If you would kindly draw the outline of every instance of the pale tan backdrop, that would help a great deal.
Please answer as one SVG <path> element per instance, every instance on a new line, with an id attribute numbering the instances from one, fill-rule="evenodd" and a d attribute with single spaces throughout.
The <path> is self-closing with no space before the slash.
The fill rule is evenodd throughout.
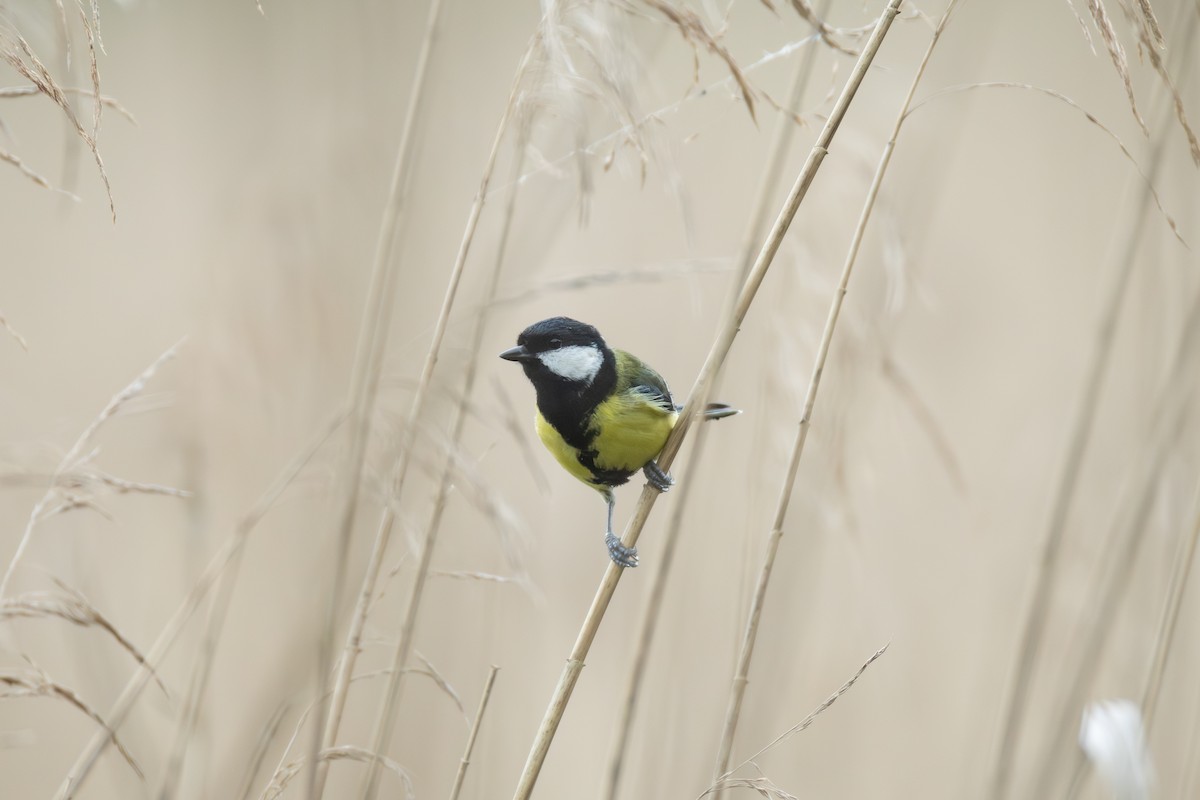
<path id="1" fill-rule="evenodd" d="M 908 117 L 870 224 L 825 373 L 768 597 L 734 756 L 740 762 L 806 715 L 885 643 L 891 648 L 814 726 L 757 759 L 763 774 L 799 798 L 988 798 L 999 730 L 1042 548 L 1110 296 L 1132 241 L 1133 265 L 1067 525 L 1046 638 L 1016 759 L 1013 797 L 1034 797 L 1089 613 L 1101 607 L 1092 583 L 1150 486 L 1131 583 L 1114 616 L 1089 698 L 1141 697 L 1177 547 L 1196 522 L 1199 419 L 1189 398 L 1198 358 L 1172 362 L 1199 285 L 1196 259 L 1156 208 L 1140 213 L 1156 141 L 1163 159 L 1153 184 L 1189 246 L 1200 243 L 1196 170 L 1171 103 L 1118 2 L 1107 3 L 1151 137 L 1142 133 L 1086 3 L 1049 2 L 964 2 L 951 19 L 916 96 L 967 83 L 1014 82 L 1048 88 L 1078 105 L 1026 88 L 981 88 L 934 99 Z M 175 3 L 100 3 L 101 90 L 135 115 L 136 126 L 106 106 L 98 137 L 117 212 L 114 225 L 94 161 L 46 97 L 0 97 L 0 146 L 80 201 L 43 188 L 0 161 L 0 312 L 29 348 L 0 330 L 0 563 L 7 565 L 58 463 L 110 398 L 176 342 L 179 353 L 95 435 L 92 465 L 110 476 L 190 490 L 191 498 L 97 490 L 95 502 L 39 521 L 6 598 L 72 586 L 145 653 L 235 524 L 346 400 L 375 245 L 424 25 L 424 2 L 243 2 Z M 710 348 L 781 111 L 803 53 L 819 47 L 769 213 L 773 217 L 854 61 L 815 42 L 763 59 L 812 31 L 787 3 L 698 1 L 688 6 L 715 32 L 756 89 L 756 122 L 733 92 L 725 63 L 700 47 L 698 57 L 652 4 L 609 7 L 600 34 L 571 18 L 619 59 L 650 154 L 644 159 L 617 129 L 628 122 L 595 96 L 596 65 L 575 51 L 580 79 L 527 100 L 536 114 L 495 307 L 487 323 L 459 461 L 469 475 L 451 494 L 432 569 L 523 579 L 507 582 L 432 576 L 424 597 L 414 646 L 460 696 L 465 713 L 426 675 L 407 678 L 389 755 L 409 772 L 418 798 L 447 796 L 489 665 L 501 667 L 462 797 L 509 798 L 551 691 L 605 566 L 602 502 L 562 473 L 532 437 L 533 392 L 516 368 L 494 358 L 526 324 L 558 313 L 582 318 L 659 368 L 682 400 Z M 826 312 L 873 170 L 943 5 L 931 3 L 896 21 L 733 347 L 719 394 L 746 413 L 711 430 L 699 472 L 675 476 L 694 484 L 618 796 L 692 799 L 708 788 L 736 653 Z M 427 78 L 382 377 L 335 640 L 340 648 L 446 283 L 518 63 L 542 15 L 538 3 L 447 0 Z M 348 437 L 332 436 L 250 537 L 178 784 L 165 783 L 176 798 L 236 798 L 266 730 L 266 754 L 249 784 L 258 797 L 317 688 L 317 643 L 331 599 L 337 544 L 334 495 Z M 506 136 L 439 360 L 384 572 L 396 571 L 370 618 L 359 674 L 387 666 L 445 455 L 448 434 L 512 188 L 515 133 Z M 640 621 L 678 491 L 659 500 L 641 541 L 642 567 L 624 576 L 542 774 L 538 798 L 599 798 Z M 203 651 L 204 605 L 158 668 L 167 692 L 150 685 L 118 733 L 147 777 L 106 751 L 79 798 L 158 797 L 187 687 Z M 2 621 L 4 674 L 29 674 L 30 661 L 105 717 L 137 663 L 101 630 L 38 616 Z M 59 697 L 0 699 L 0 796 L 51 798 L 97 725 Z M 1186 595 L 1150 740 L 1163 798 L 1197 791 L 1197 594 Z M 89 86 L 86 36 L 71 2 L 72 68 L 64 67 L 54 4 L 8 3 L 1 19 L 23 33 L 64 86 Z M 1166 63 L 1189 114 L 1200 113 L 1194 2 L 1156 0 Z M 339 743 L 369 747 L 382 682 L 354 682 Z M 842 29 L 870 24 L 884 4 L 835 1 L 827 18 Z M 356 797 L 362 764 L 333 763 L 327 797 Z M 641 481 L 617 493 L 619 523 L 632 511 Z M 1178 422 L 1154 417 L 1163 396 L 1185 404 Z M 1059 742 L 1069 772 L 1075 724 Z M 312 729 L 304 727 L 292 757 L 308 753 Z M 71 100 L 89 130 L 90 98 Z M 4 67 L 3 86 L 29 85 Z M 384 796 L 404 796 L 390 773 Z M 303 797 L 303 776 L 283 796 Z"/>

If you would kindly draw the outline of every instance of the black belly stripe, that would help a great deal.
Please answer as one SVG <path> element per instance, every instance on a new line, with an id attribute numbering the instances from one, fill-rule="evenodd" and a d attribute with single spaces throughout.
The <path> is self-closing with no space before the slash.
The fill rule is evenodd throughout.
<path id="1" fill-rule="evenodd" d="M 622 469 L 608 469 L 597 466 L 595 460 L 599 454 L 593 449 L 580 450 L 577 457 L 579 462 L 592 474 L 592 484 L 608 486 L 619 486 L 625 484 L 635 472 Z"/>

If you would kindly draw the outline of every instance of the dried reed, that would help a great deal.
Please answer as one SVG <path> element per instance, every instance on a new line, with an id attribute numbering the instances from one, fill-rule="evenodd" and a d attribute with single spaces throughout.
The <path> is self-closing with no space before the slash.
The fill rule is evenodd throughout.
<path id="1" fill-rule="evenodd" d="M 784 529 L 784 524 L 807 437 L 816 400 L 833 336 L 865 231 L 909 108 L 934 50 L 959 0 L 951 0 L 936 27 L 899 111 L 890 136 L 882 152 L 845 260 L 839 283 L 834 293 L 808 385 L 798 429 L 792 449 L 785 479 L 781 489 L 762 567 L 758 577 L 734 675 L 716 761 L 715 775 L 719 776 L 727 772 L 735 735 L 749 678 L 749 669 L 757 639 L 762 610 Z"/>
<path id="2" fill-rule="evenodd" d="M 485 683 L 477 711 L 469 733 L 465 749 L 450 792 L 449 800 L 458 800 L 465 778 L 475 743 L 492 690 L 499 667 L 492 665 Z"/>
<path id="3" fill-rule="evenodd" d="M 680 486 L 668 520 L 658 561 L 642 616 L 637 642 L 609 760 L 601 797 L 616 800 L 630 735 L 651 646 L 655 637 L 668 579 L 682 529 L 683 520 L 695 482 L 691 478 L 697 474 L 697 468 L 704 453 L 709 427 L 700 426 L 682 473 L 685 477 Z M 770 206 L 782 177 L 782 169 L 796 126 L 794 119 L 789 116 L 781 116 L 777 123 L 760 178 L 759 186 L 742 241 L 738 270 L 733 283 L 734 291 L 743 284 L 762 238 Z M 811 45 L 797 63 L 788 103 L 791 108 L 799 107 L 818 51 Z M 821 12 L 823 17 L 832 0 L 825 0 Z M 714 381 L 714 395 L 718 389 L 720 374 Z M 730 303 L 736 296 L 730 292 Z"/>
<path id="4" fill-rule="evenodd" d="M 720 777 L 728 770 L 746 689 L 750 681 L 750 662 L 754 656 L 763 606 L 784 531 L 784 525 L 808 435 L 812 416 L 834 333 L 866 229 L 894 152 L 896 143 L 920 81 L 959 0 L 950 0 L 929 41 L 896 120 L 878 163 L 852 238 L 824 327 L 804 399 L 804 405 L 784 480 L 775 509 L 775 520 L 767 540 L 767 549 L 757 581 L 731 687 L 714 773 Z"/>
<path id="5" fill-rule="evenodd" d="M 51 477 L 51 484 L 42 499 L 37 502 L 32 510 L 16 549 L 0 582 L 0 598 L 7 597 L 11 580 L 32 538 L 37 523 L 48 515 L 89 503 L 88 498 L 72 492 L 61 485 L 63 476 L 80 470 L 82 466 L 90 462 L 94 453 L 88 451 L 94 437 L 103 424 L 117 414 L 124 405 L 143 391 L 146 384 L 164 364 L 175 356 L 179 343 L 167 350 L 129 384 L 113 396 L 97 417 L 86 427 L 62 459 Z M 184 494 L 176 489 L 175 494 Z"/>
<path id="6" fill-rule="evenodd" d="M 343 421 L 345 414 L 338 413 L 299 455 L 291 461 L 246 515 L 242 517 L 232 534 L 213 557 L 200 577 L 162 630 L 138 669 L 125 685 L 107 716 L 111 730 L 100 731 L 93 736 L 70 768 L 54 800 L 71 800 L 82 786 L 101 754 L 112 741 L 116 730 L 122 725 L 155 669 L 169 651 L 191 617 L 232 561 L 244 548 L 249 535 Z"/>
<path id="7" fill-rule="evenodd" d="M 393 654 L 391 672 L 375 724 L 371 750 L 378 753 L 387 753 L 401 691 L 405 665 L 414 641 L 417 621 L 435 546 L 441 530 L 441 523 L 455 475 L 453 454 L 459 450 L 467 418 L 468 400 L 474 391 L 484 334 L 499 284 L 515 211 L 515 205 L 519 187 L 515 183 L 506 205 L 500 236 L 480 313 L 474 316 L 470 354 L 450 436 L 446 462 L 441 475 L 431 517 L 421 544 L 420 555 Z M 522 171 L 532 117 L 527 116 L 521 123 L 513 166 L 514 177 Z M 380 771 L 378 762 L 373 762 L 367 770 L 361 795 L 368 800 L 377 794 Z"/>
<path id="8" fill-rule="evenodd" d="M 318 679 L 324 687 L 331 656 L 339 606 L 348 565 L 349 550 L 355 524 L 366 453 L 366 444 L 379 385 L 394 293 L 396 268 L 395 245 L 402 222 L 410 176 L 415 127 L 425 95 L 426 77 L 442 0 L 432 0 L 412 81 L 409 100 L 376 246 L 364 318 L 357 347 L 349 399 L 351 439 L 338 493 L 341 503 L 338 513 L 338 545 L 332 590 L 319 643 Z M 320 707 L 314 731 L 313 751 L 327 750 L 334 745 L 341 719 L 350 671 L 343 676 L 340 672 L 333 682 L 333 699 L 328 709 Z M 307 797 L 320 798 L 323 791 L 328 761 L 310 757 Z M 353 660 L 343 659 L 342 668 L 353 671 Z"/>
<path id="9" fill-rule="evenodd" d="M 731 313 L 724 322 L 689 395 L 678 422 L 657 461 L 664 470 L 669 469 L 697 412 L 706 402 L 714 377 L 725 359 L 741 324 L 796 212 L 818 170 L 847 109 L 899 8 L 901 0 L 891 0 L 877 24 L 798 177 L 750 272 Z M 587 655 L 623 570 L 614 563 L 609 563 L 535 738 L 513 800 L 526 800 L 530 796 Z M 622 540 L 625 547 L 634 547 L 657 496 L 658 492 L 648 485 L 643 491 Z"/>
<path id="10" fill-rule="evenodd" d="M 740 784 L 732 778 L 733 774 L 754 762 L 757 758 L 796 734 L 805 730 L 843 695 L 851 689 L 868 668 L 886 652 L 890 646 L 890 642 L 872 654 L 848 680 L 801 721 L 778 736 L 769 743 L 731 769 L 717 775 L 708 789 L 701 794 L 700 798 L 719 792 L 726 788 L 737 788 Z"/>
<path id="11" fill-rule="evenodd" d="M 1035 584 L 1024 619 L 1008 696 L 1002 715 L 999 739 L 990 773 L 988 795 L 993 800 L 1002 800 L 1007 794 L 1017 742 L 1022 731 L 1034 670 L 1044 636 L 1069 515 L 1079 487 L 1080 474 L 1088 452 L 1104 383 L 1111 364 L 1114 342 L 1128 288 L 1145 228 L 1143 222 L 1164 157 L 1164 139 L 1161 135 L 1153 142 L 1146 186 L 1141 193 L 1123 244 L 1117 251 L 1114 279 L 1104 304 L 1096 334 L 1096 342 L 1072 419 L 1065 454 L 1036 568 Z"/>

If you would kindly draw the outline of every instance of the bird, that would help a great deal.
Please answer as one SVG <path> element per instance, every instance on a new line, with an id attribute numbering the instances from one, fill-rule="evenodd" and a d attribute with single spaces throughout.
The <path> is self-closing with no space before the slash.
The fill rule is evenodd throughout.
<path id="1" fill-rule="evenodd" d="M 638 566 L 637 547 L 625 547 L 612 529 L 615 500 L 613 489 L 627 482 L 640 469 L 652 487 L 663 493 L 673 485 L 673 478 L 655 462 L 683 408 L 676 405 L 664 378 L 646 363 L 626 351 L 610 348 L 595 326 L 560 315 L 536 322 L 519 333 L 516 346 L 499 353 L 500 358 L 520 364 L 536 393 L 535 429 L 541 441 L 567 472 L 600 493 L 608 506 L 605 540 L 610 558 L 623 569 Z M 710 403 L 702 415 L 704 419 L 718 419 L 741 413 L 727 404 Z"/>

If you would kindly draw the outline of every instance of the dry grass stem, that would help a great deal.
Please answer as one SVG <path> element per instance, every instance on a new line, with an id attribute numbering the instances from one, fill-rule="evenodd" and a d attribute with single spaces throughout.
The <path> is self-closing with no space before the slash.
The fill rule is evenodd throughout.
<path id="1" fill-rule="evenodd" d="M 1108 15 L 1102 0 L 1088 0 L 1088 9 L 1107 49 L 1114 66 L 1123 83 L 1132 113 L 1145 135 L 1149 136 L 1149 130 L 1137 107 L 1126 55 Z"/>
<path id="2" fill-rule="evenodd" d="M 473 571 L 446 571 L 434 570 L 429 574 L 433 577 L 443 577 L 464 580 L 473 580 L 486 582 L 505 583 L 510 583 L 519 582 L 519 579 L 509 576 Z"/>
<path id="3" fill-rule="evenodd" d="M 1154 655 L 1140 703 L 1143 723 L 1148 734 L 1152 729 L 1169 655 L 1172 649 L 1183 599 L 1188 587 L 1200 535 L 1200 490 L 1198 488 L 1195 518 L 1190 532 L 1180 538 L 1178 549 L 1173 560 L 1173 569 L 1155 643 Z"/>
<path id="4" fill-rule="evenodd" d="M 75 200 L 80 199 L 71 193 L 54 186 L 49 180 L 28 166 L 19 157 L 8 151 L 0 149 L 0 160 L 14 166 L 24 175 L 36 184 L 48 190 L 59 192 Z M 4 327 L 15 336 L 18 335 L 6 323 Z M 23 343 L 24 339 L 17 338 Z"/>
<path id="5" fill-rule="evenodd" d="M 34 86 L 40 94 L 45 96 L 61 109 L 79 138 L 91 152 L 105 189 L 114 224 L 116 220 L 115 202 L 109 178 L 98 148 L 99 112 L 103 105 L 100 101 L 99 75 L 95 57 L 95 38 L 94 19 L 90 21 L 81 9 L 83 26 L 88 37 L 91 57 L 90 75 L 92 79 L 95 98 L 91 132 L 86 128 L 73 109 L 65 91 L 58 83 L 45 65 L 20 33 L 7 24 L 0 24 L 0 58 Z"/>
<path id="6" fill-rule="evenodd" d="M 290 703 L 285 702 L 279 704 L 263 727 L 261 732 L 257 739 L 248 761 L 245 775 L 241 784 L 241 788 L 236 796 L 241 800 L 249 800 L 258 773 L 265 759 L 267 751 L 278 732 L 284 718 L 288 714 Z"/>
<path id="7" fill-rule="evenodd" d="M 186 597 L 164 627 L 140 666 L 122 690 L 107 717 L 114 731 L 122 725 L 155 669 L 160 665 L 187 623 L 234 558 L 243 550 L 248 536 L 344 420 L 346 414 L 338 413 L 302 452 L 288 464 L 275 481 L 241 520 L 232 534 L 213 557 Z M 71 767 L 55 796 L 55 800 L 70 800 L 83 784 L 102 753 L 112 740 L 112 732 L 105 730 L 94 735 Z"/>
<path id="8" fill-rule="evenodd" d="M 806 0 L 791 0 L 791 5 L 798 15 L 817 30 L 826 45 L 846 55 L 857 56 L 857 52 L 840 43 L 833 38 L 837 31 L 824 22 L 823 14 L 818 14 Z"/>
<path id="9" fill-rule="evenodd" d="M 704 452 L 709 428 L 703 425 L 698 431 L 682 473 L 684 478 L 679 487 L 666 528 L 658 562 L 644 608 L 637 641 L 609 759 L 609 764 L 601 797 L 616 800 L 630 736 L 651 647 L 656 635 L 668 578 L 673 564 L 684 516 L 695 484 L 694 477 Z M 733 285 L 735 289 L 743 284 L 764 234 L 770 206 L 783 173 L 782 166 L 788 153 L 796 126 L 788 117 L 778 119 L 760 178 L 752 211 L 748 217 L 740 251 L 738 271 Z M 789 98 L 790 106 L 800 105 L 818 50 L 810 47 L 797 62 Z M 824 0 L 822 14 L 829 8 L 832 0 Z M 719 386 L 719 374 L 714 381 L 714 394 Z M 731 291 L 730 302 L 737 296 Z"/>
<path id="10" fill-rule="evenodd" d="M 28 352 L 28 344 L 25 338 L 12 326 L 4 315 L 0 313 L 0 328 L 2 328 L 17 342 L 24 351 Z M 0 151 L 0 159 L 4 158 L 4 154 Z"/>
<path id="11" fill-rule="evenodd" d="M 293 728 L 292 734 L 282 752 L 276 767 L 268 784 L 268 788 L 259 796 L 259 800 L 265 800 L 270 786 L 275 784 L 293 762 L 289 760 L 292 751 L 303 732 L 306 724 L 313 711 L 329 700 L 331 692 L 312 700 L 299 716 Z M 390 676 L 392 669 L 381 669 L 355 675 L 350 679 L 353 685 L 377 678 Z M 410 669 L 406 672 L 426 676 L 437 685 L 438 679 L 428 670 Z M 461 711 L 462 707 L 456 695 L 448 695 L 458 706 Z"/>
<path id="12" fill-rule="evenodd" d="M 754 101 L 754 92 L 745 74 L 730 51 L 719 41 L 718 36 L 709 31 L 698 15 L 689 9 L 674 5 L 666 0 L 640 0 L 647 6 L 663 16 L 677 28 L 683 38 L 695 47 L 702 46 L 724 62 L 733 80 L 737 83 L 743 100 L 752 119 L 756 119 Z"/>
<path id="13" fill-rule="evenodd" d="M 137 121 L 133 113 L 114 98 L 106 95 L 98 95 L 92 88 L 62 87 L 63 94 L 76 94 L 86 96 L 117 112 L 133 125 L 138 125 Z M 43 94 L 36 86 L 24 86 L 22 87 L 6 87 L 0 88 L 0 98 L 31 97 Z"/>
<path id="14" fill-rule="evenodd" d="M 788 793 L 768 778 L 764 776 L 757 778 L 728 778 L 719 781 L 700 797 L 722 792 L 728 789 L 745 788 L 752 789 L 759 795 L 768 800 L 800 800 L 796 796 Z"/>
<path id="15" fill-rule="evenodd" d="M 948 87 L 932 94 L 912 107 L 910 114 L 936 98 L 978 89 L 1018 89 L 1039 93 L 1059 101 L 1082 113 L 1088 121 L 1104 132 L 1119 148 L 1124 157 L 1134 168 L 1145 183 L 1147 191 L 1178 241 L 1187 247 L 1187 243 L 1183 238 L 1173 217 L 1165 209 L 1152 179 L 1141 167 L 1124 143 L 1113 131 L 1102 123 L 1092 114 L 1073 100 L 1059 92 L 1043 87 L 1028 84 L 1012 82 L 984 82 Z"/>
<path id="16" fill-rule="evenodd" d="M 139 664 L 147 667 L 162 690 L 166 692 L 166 688 L 138 649 L 80 593 L 64 584 L 58 583 L 64 594 L 54 594 L 46 592 L 29 592 L 16 597 L 0 599 L 0 622 L 18 618 L 28 618 L 32 619 L 53 617 L 61 619 L 81 627 L 95 627 L 105 632 Z"/>
<path id="17" fill-rule="evenodd" d="M 784 237 L 824 158 L 849 105 L 899 9 L 901 0 L 890 0 L 876 26 L 799 175 L 755 262 L 700 371 L 677 423 L 657 461 L 663 470 L 669 469 L 698 411 L 704 407 L 715 376 L 726 358 L 739 328 Z M 609 563 L 535 738 L 513 800 L 529 799 L 591 645 L 624 569 L 614 563 Z M 659 493 L 647 484 L 643 491 L 621 542 L 626 547 L 634 546 Z"/>
<path id="18" fill-rule="evenodd" d="M 386 754 L 399 703 L 405 666 L 414 640 L 421 602 L 428 577 L 433 553 L 441 528 L 441 524 L 455 473 L 455 454 L 461 452 L 461 441 L 467 418 L 468 401 L 473 393 L 479 366 L 480 355 L 487 324 L 499 284 L 513 222 L 519 187 L 515 183 L 506 204 L 501 231 L 480 312 L 474 316 L 469 357 L 446 452 L 446 462 L 439 479 L 439 485 L 432 512 L 421 546 L 419 563 L 406 606 L 406 611 L 394 652 L 384 700 L 377 715 L 371 750 Z M 516 150 L 517 154 L 512 165 L 514 177 L 521 173 L 532 120 L 532 113 L 520 122 Z M 368 770 L 363 789 L 363 798 L 374 798 L 378 785 L 379 768 L 373 764 Z M 505 122 L 497 136 L 497 143 L 506 126 Z"/>
<path id="19" fill-rule="evenodd" d="M 683 98 L 663 106 L 638 118 L 635 123 L 622 126 L 588 143 L 583 144 L 559 157 L 551 160 L 542 160 L 538 166 L 520 176 L 518 182 L 523 183 L 541 174 L 558 174 L 564 165 L 585 155 L 595 155 L 607 149 L 616 147 L 634 137 L 637 131 L 652 123 L 661 123 L 666 117 L 698 99 L 711 96 L 719 89 L 738 85 L 731 75 L 693 91 Z M 821 41 L 818 33 L 799 40 L 793 41 L 767 53 L 751 64 L 741 67 L 742 74 L 747 75 L 764 66 L 789 57 L 802 48 Z M 509 185 L 497 184 L 491 191 L 495 192 L 509 190 Z"/>
<path id="20" fill-rule="evenodd" d="M 1124 243 L 1116 250 L 1115 278 L 1104 302 L 1096 332 L 1096 341 L 1072 419 L 1063 461 L 1036 567 L 1035 583 L 1024 618 L 1008 696 L 1003 708 L 997 745 L 990 777 L 988 796 L 992 800 L 1003 800 L 1007 795 L 1016 745 L 1022 731 L 1034 670 L 1044 636 L 1069 514 L 1077 492 L 1083 465 L 1090 446 L 1103 386 L 1111 364 L 1117 328 L 1145 228 L 1143 222 L 1152 197 L 1152 189 L 1164 160 L 1165 142 L 1161 135 L 1153 142 L 1148 176 L 1126 230 Z"/>
<path id="21" fill-rule="evenodd" d="M 442 0 L 432 0 L 414 75 L 386 203 L 382 213 L 364 317 L 357 346 L 349 400 L 351 437 L 349 451 L 340 474 L 338 521 L 338 544 L 333 584 L 319 644 L 319 680 L 324 681 L 331 658 L 338 610 L 346 577 L 350 546 L 354 530 L 366 455 L 366 445 L 380 380 L 396 280 L 395 242 L 402 224 L 408 187 L 411 179 L 411 163 L 415 128 L 424 102 L 428 68 Z M 335 688 L 334 699 L 326 719 L 324 706 L 319 711 L 313 747 L 314 751 L 332 747 L 338 729 L 344 697 Z M 308 797 L 320 798 L 323 790 L 327 762 L 312 757 L 309 761 Z M 334 686 L 345 690 L 346 682 L 339 679 Z"/>
<path id="22" fill-rule="evenodd" d="M 792 736 L 805 730 L 844 694 L 851 689 L 868 668 L 886 652 L 890 646 L 890 642 L 872 654 L 860 667 L 857 672 L 800 722 L 793 726 L 733 768 L 717 776 L 712 786 L 699 797 L 703 797 L 714 792 L 720 782 L 728 780 L 735 772 L 752 763 L 760 756 L 771 750 Z"/>
<path id="23" fill-rule="evenodd" d="M 444 676 L 433 664 L 428 658 L 418 651 L 414 651 L 417 658 L 425 667 L 424 673 L 449 697 L 469 724 L 469 719 L 465 708 L 458 693 Z M 389 669 L 387 678 L 391 680 L 396 671 Z M 423 672 L 419 670 L 405 670 L 415 672 Z"/>
<path id="24" fill-rule="evenodd" d="M 144 773 L 122 742 L 117 738 L 115 729 L 79 697 L 73 690 L 54 681 L 41 669 L 31 664 L 29 668 L 24 670 L 0 670 L 0 700 L 17 698 L 44 697 L 60 699 L 71 705 L 91 719 L 112 741 L 127 764 L 140 779 L 144 778 Z"/>
<path id="25" fill-rule="evenodd" d="M 416 429 L 427 398 L 454 302 L 478 224 L 501 144 L 516 106 L 519 88 L 536 46 L 536 39 L 527 48 L 517 71 L 512 90 L 492 143 L 481 181 L 469 214 L 462 240 L 453 266 L 417 387 L 411 403 L 404 429 L 404 442 L 393 472 L 391 497 L 399 500 L 411 461 Z M 338 726 L 344 706 L 349 678 L 352 673 L 358 645 L 374 588 L 395 520 L 393 509 L 388 505 L 384 509 L 363 580 L 330 704 L 329 721 L 321 738 L 322 750 L 328 749 L 336 739 Z M 427 574 L 433 547 L 426 547 L 422 553 L 417 575 Z M 320 797 L 320 791 L 309 791 L 309 798 Z M 368 773 L 376 776 L 378 767 L 372 766 Z M 316 784 L 311 788 L 319 790 L 323 784 Z M 400 638 L 405 641 L 406 635 L 402 631 Z"/>
<path id="26" fill-rule="evenodd" d="M 492 665 L 485 683 L 477 711 L 469 733 L 467 743 L 456 774 L 448 800 L 458 800 L 470 762 L 475 743 L 492 690 L 499 667 Z"/>
<path id="27" fill-rule="evenodd" d="M 1171 77 L 1162 58 L 1161 51 L 1166 48 L 1157 22 L 1147 0 L 1138 0 L 1138 4 L 1143 13 L 1136 16 L 1135 25 L 1142 49 L 1164 86 L 1171 96 L 1176 117 L 1188 141 L 1190 154 L 1194 165 L 1200 167 L 1200 141 L 1190 123 L 1182 98 Z M 1184 47 L 1190 47 L 1191 43 L 1186 37 Z"/>
<path id="28" fill-rule="evenodd" d="M 340 746 L 321 750 L 316 758 L 325 763 L 341 760 L 346 760 L 369 764 L 378 763 L 390 772 L 396 775 L 404 788 L 404 797 L 408 800 L 414 800 L 416 796 L 412 781 L 404 767 L 393 760 L 359 747 L 349 746 Z M 310 756 L 305 756 L 288 765 L 274 777 L 263 796 L 264 800 L 274 800 L 282 794 L 288 785 L 303 769 Z"/>
<path id="29" fill-rule="evenodd" d="M 16 549 L 0 582 L 0 598 L 7 597 L 13 575 L 32 539 L 35 526 L 51 508 L 56 512 L 88 503 L 88 499 L 78 497 L 59 484 L 61 477 L 68 473 L 80 471 L 81 467 L 91 460 L 93 453 L 87 452 L 97 431 L 127 403 L 143 391 L 146 384 L 164 363 L 173 358 L 180 343 L 168 349 L 134 380 L 114 396 L 95 419 L 86 427 L 56 468 L 50 487 L 32 510 Z"/>
<path id="30" fill-rule="evenodd" d="M 1093 55 L 1097 55 L 1093 38 L 1087 23 L 1076 7 L 1073 0 L 1065 0 L 1072 13 L 1075 17 L 1086 42 Z"/>
<path id="31" fill-rule="evenodd" d="M 810 426 L 812 415 L 836 326 L 865 232 L 899 135 L 916 91 L 935 48 L 957 4 L 957 0 L 951 0 L 935 29 L 897 116 L 892 132 L 882 152 L 844 263 L 839 283 L 833 295 L 806 392 L 803 408 L 785 479 L 781 489 L 762 567 L 758 577 L 732 683 L 715 766 L 714 774 L 720 776 L 727 772 L 749 677 L 749 670 L 757 640 L 762 611 L 782 536 L 791 497 Z"/>
<path id="32" fill-rule="evenodd" d="M 1081 644 L 1067 667 L 1069 681 L 1061 695 L 1049 745 L 1045 747 L 1040 764 L 1039 796 L 1047 796 L 1063 762 L 1063 744 L 1070 742 L 1100 667 L 1104 648 L 1114 629 L 1113 621 L 1125 597 L 1140 552 L 1148 537 L 1146 528 L 1161 484 L 1166 461 L 1179 444 L 1182 431 L 1195 407 L 1200 357 L 1200 293 L 1196 294 L 1181 332 L 1166 384 L 1162 389 L 1152 415 L 1151 431 L 1144 442 L 1145 452 L 1133 460 L 1135 480 L 1132 509 L 1118 516 L 1105 548 L 1106 564 L 1087 592 L 1080 616 L 1079 627 Z M 1160 646 L 1168 646 L 1169 640 L 1160 640 Z"/>

